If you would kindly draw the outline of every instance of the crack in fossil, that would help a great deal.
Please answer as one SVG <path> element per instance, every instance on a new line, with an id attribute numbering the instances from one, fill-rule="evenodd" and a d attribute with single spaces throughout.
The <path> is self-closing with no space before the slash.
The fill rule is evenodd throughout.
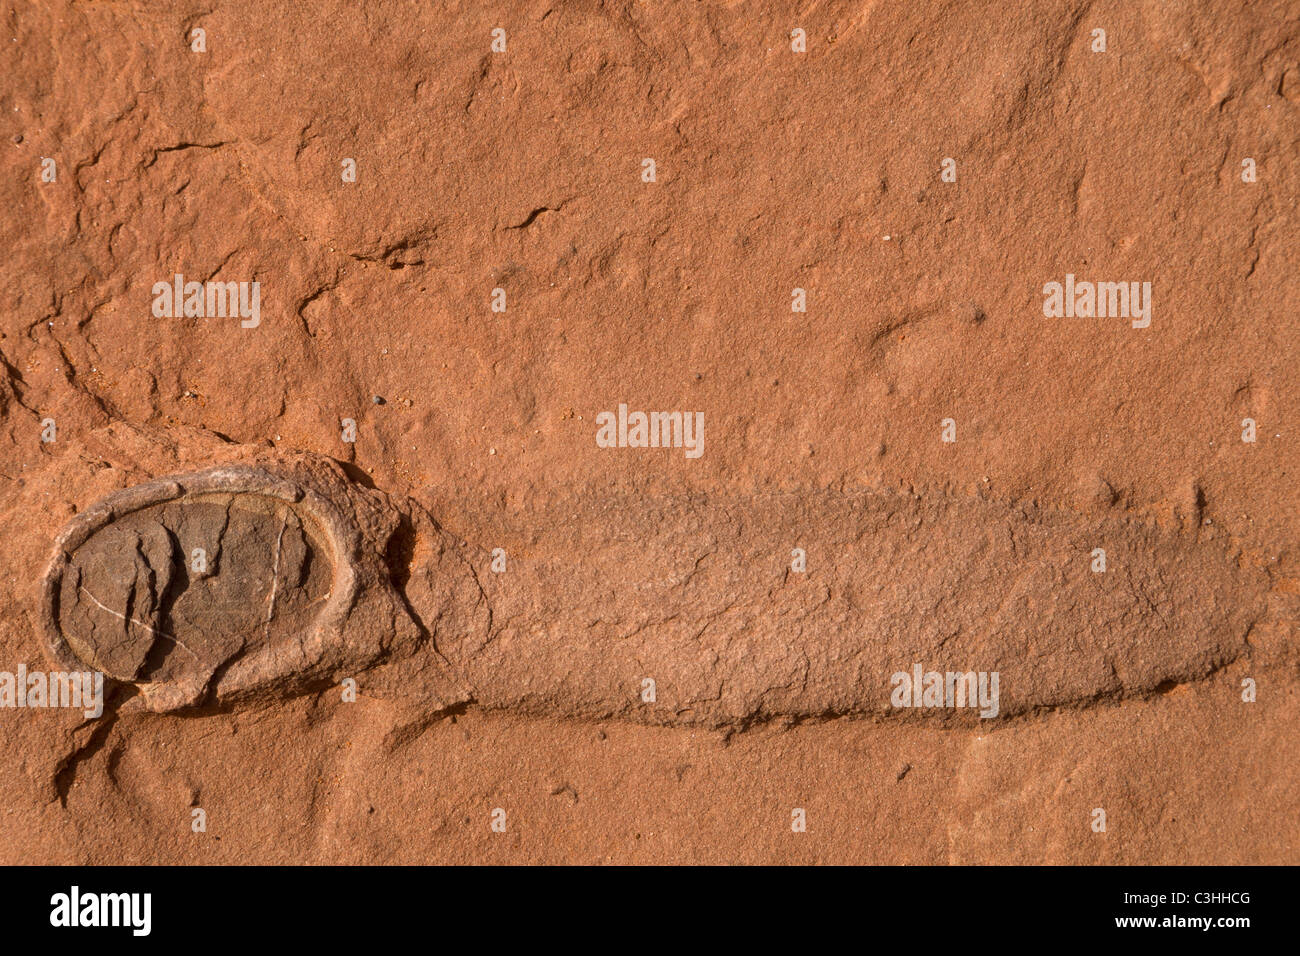
<path id="1" fill-rule="evenodd" d="M 278 590 L 281 549 L 285 529 L 287 528 L 288 523 L 287 518 L 282 522 L 276 541 L 274 553 L 274 561 L 272 571 L 272 585 L 269 596 L 267 612 L 265 622 L 265 632 L 268 640 L 270 636 L 270 625 L 274 616 L 276 595 Z"/>
<path id="2" fill-rule="evenodd" d="M 144 622 L 117 611 L 106 605 L 97 598 L 83 586 L 78 589 L 89 598 L 96 605 L 102 610 L 128 623 L 133 624 L 148 631 L 157 637 L 163 638 L 172 642 L 197 658 L 197 655 L 175 636 L 162 631 Z"/>

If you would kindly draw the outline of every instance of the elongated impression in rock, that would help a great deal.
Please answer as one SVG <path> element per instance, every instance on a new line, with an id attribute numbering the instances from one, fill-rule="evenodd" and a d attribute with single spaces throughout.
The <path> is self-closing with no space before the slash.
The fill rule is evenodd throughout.
<path id="1" fill-rule="evenodd" d="M 353 677 L 364 693 L 408 697 L 439 707 L 465 701 L 538 713 L 722 726 L 770 716 L 879 715 L 890 713 L 891 674 L 913 670 L 999 673 L 1002 715 L 1129 694 L 1202 677 L 1247 651 L 1246 633 L 1264 612 L 1267 576 L 1240 566 L 1217 543 L 1115 517 L 1019 509 L 975 499 L 832 493 L 714 497 L 561 496 L 522 515 L 499 516 L 494 533 L 511 554 L 504 573 L 490 572 L 492 541 L 453 540 L 417 501 L 398 501 L 354 483 L 330 460 L 298 456 L 165 479 L 112 495 L 73 521 L 60 537 L 44 588 L 44 627 L 50 656 L 70 666 L 91 666 L 138 688 L 151 709 L 294 692 Z M 1106 571 L 1094 571 L 1097 546 L 1107 551 Z"/>
<path id="2" fill-rule="evenodd" d="M 503 574 L 481 574 L 492 609 L 492 627 L 480 636 L 446 637 L 439 646 L 462 669 L 477 701 L 495 706 L 593 716 L 620 715 L 642 720 L 728 724 L 771 715 L 892 714 L 890 676 L 911 670 L 1000 673 L 1001 714 L 1151 691 L 1168 683 L 1198 679 L 1247 651 L 1246 634 L 1265 609 L 1266 574 L 1239 567 L 1219 545 L 1121 518 L 1023 510 L 976 499 L 829 493 L 663 499 L 599 497 L 565 499 L 518 517 L 523 527 L 506 530 L 520 550 Z M 1107 551 L 1106 572 L 1094 572 L 1096 547 Z M 654 680 L 654 704 L 639 696 L 645 678 Z M 806 571 L 793 570 L 795 548 L 806 553 Z"/>

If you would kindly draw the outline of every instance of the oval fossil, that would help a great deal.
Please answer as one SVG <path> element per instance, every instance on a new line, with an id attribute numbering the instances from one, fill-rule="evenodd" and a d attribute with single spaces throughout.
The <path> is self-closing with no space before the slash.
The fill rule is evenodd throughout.
<path id="1" fill-rule="evenodd" d="M 254 467 L 230 467 L 156 481 L 114 493 L 73 519 L 61 533 L 44 583 L 41 616 L 49 656 L 68 669 L 94 669 L 117 681 L 138 686 L 152 709 L 169 709 L 199 702 L 217 682 L 225 694 L 294 675 L 313 664 L 354 601 L 357 583 L 351 559 L 355 532 L 330 503 L 310 490 Z"/>

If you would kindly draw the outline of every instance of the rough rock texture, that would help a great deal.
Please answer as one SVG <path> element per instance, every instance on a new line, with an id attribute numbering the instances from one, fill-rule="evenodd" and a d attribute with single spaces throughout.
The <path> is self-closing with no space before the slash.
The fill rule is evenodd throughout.
<path id="1" fill-rule="evenodd" d="M 0 673 L 85 660 L 111 677 L 106 714 L 1 707 L 0 841 L 5 861 L 451 861 L 1300 862 L 1299 482 L 1294 411 L 1300 404 L 1300 15 L 1292 3 L 1016 1 L 1008 5 L 701 3 L 47 3 L 5 7 L 0 191 Z M 913 664 L 1002 674 L 1001 714 L 891 708 L 889 675 Z M 704 413 L 704 450 L 598 447 L 596 417 L 620 406 Z M 1079 280 L 1152 283 L 1150 326 L 1121 317 L 1044 316 L 1044 285 Z M 259 320 L 159 310 L 155 287 L 183 280 L 260 284 Z M 252 470 L 303 491 L 301 499 L 185 482 L 217 465 Z M 95 504 L 172 479 L 175 491 L 102 521 Z M 355 546 L 339 560 L 326 512 Z M 807 809 L 808 832 L 791 833 L 791 807 Z"/>

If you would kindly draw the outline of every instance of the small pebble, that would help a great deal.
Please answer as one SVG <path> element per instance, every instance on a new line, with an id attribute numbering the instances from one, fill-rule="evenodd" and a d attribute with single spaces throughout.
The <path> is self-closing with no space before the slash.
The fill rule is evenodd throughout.
<path id="1" fill-rule="evenodd" d="M 373 404 L 377 405 L 381 405 L 385 404 L 385 400 L 382 396 L 374 395 L 371 400 Z"/>

